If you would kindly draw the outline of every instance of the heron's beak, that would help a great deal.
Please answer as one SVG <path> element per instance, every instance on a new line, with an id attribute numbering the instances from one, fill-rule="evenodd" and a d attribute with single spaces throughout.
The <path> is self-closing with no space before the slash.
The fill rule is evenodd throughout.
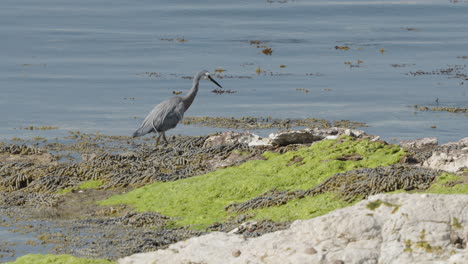
<path id="1" fill-rule="evenodd" d="M 222 86 L 218 83 L 210 76 L 208 76 L 209 80 L 211 81 L 219 87 L 222 88 Z"/>

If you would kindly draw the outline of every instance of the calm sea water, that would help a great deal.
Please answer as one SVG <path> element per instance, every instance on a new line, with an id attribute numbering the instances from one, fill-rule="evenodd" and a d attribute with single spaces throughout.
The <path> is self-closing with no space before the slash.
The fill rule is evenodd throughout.
<path id="1" fill-rule="evenodd" d="M 99 132 L 115 135 L 130 135 L 154 105 L 171 96 L 173 91 L 188 91 L 192 82 L 183 76 L 193 76 L 198 70 L 224 68 L 224 78 L 217 78 L 224 88 L 238 93 L 218 95 L 211 92 L 216 86 L 203 81 L 199 94 L 186 116 L 265 116 L 296 118 L 314 117 L 335 120 L 346 119 L 368 123 L 367 132 L 396 140 L 435 136 L 442 142 L 457 140 L 468 135 L 468 119 L 467 115 L 438 112 L 415 112 L 413 105 L 436 106 L 436 97 L 440 106 L 463 107 L 468 106 L 468 82 L 453 75 L 432 75 L 412 76 L 409 72 L 423 71 L 428 72 L 460 65 L 459 73 L 466 74 L 468 31 L 468 1 L 430 0 L 406 1 L 322 1 L 318 0 L 276 1 L 153 1 L 91 0 L 73 1 L 43 0 L 2 0 L 0 4 L 0 114 L 0 139 L 7 140 L 15 136 L 30 138 L 37 136 L 52 138 L 66 134 L 66 130 L 79 130 L 83 132 Z M 195 135 L 224 129 L 204 129 L 193 126 L 180 126 L 171 133 Z M 58 126 L 58 131 L 25 131 L 17 128 L 32 126 Z M 261 54 L 262 49 L 250 44 L 250 40 L 257 40 L 274 52 L 270 55 Z M 348 46 L 350 50 L 336 50 L 334 46 Z M 255 74 L 259 66 L 266 74 Z"/>

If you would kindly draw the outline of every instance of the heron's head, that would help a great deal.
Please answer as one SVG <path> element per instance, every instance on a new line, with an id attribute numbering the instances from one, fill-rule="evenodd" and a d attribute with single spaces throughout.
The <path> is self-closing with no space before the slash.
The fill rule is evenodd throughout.
<path id="1" fill-rule="evenodd" d="M 202 70 L 204 71 L 199 72 L 198 76 L 202 79 L 209 80 L 211 81 L 219 87 L 222 88 L 222 86 L 213 79 L 210 74 L 207 70 Z"/>

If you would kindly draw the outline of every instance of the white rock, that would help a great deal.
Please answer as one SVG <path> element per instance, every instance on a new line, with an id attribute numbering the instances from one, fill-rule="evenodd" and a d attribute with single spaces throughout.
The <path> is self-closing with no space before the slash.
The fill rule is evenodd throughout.
<path id="1" fill-rule="evenodd" d="M 456 142 L 448 143 L 443 145 L 435 151 L 433 152 L 432 156 L 423 163 L 423 166 L 429 168 L 443 170 L 451 172 L 456 172 L 460 171 L 464 169 L 468 169 L 468 137 Z"/>
<path id="2" fill-rule="evenodd" d="M 438 141 L 437 138 L 433 137 L 428 137 L 424 138 L 415 140 L 407 141 L 401 141 L 401 142 L 397 144 L 405 148 L 422 148 L 426 147 L 437 146 L 438 145 Z"/>
<path id="3" fill-rule="evenodd" d="M 268 138 L 263 138 L 255 134 L 251 134 L 254 135 L 251 137 L 249 142 L 247 142 L 248 146 L 271 146 L 271 140 Z"/>
<path id="4" fill-rule="evenodd" d="M 289 229 L 267 234 L 256 238 L 245 239 L 239 235 L 216 232 L 186 240 L 172 245 L 167 249 L 148 253 L 136 254 L 119 260 L 120 264 L 167 263 L 179 264 L 186 263 L 264 263 L 277 264 L 325 263 L 342 262 L 347 264 L 358 263 L 380 263 L 384 264 L 427 263 L 468 263 L 468 248 L 458 249 L 450 240 L 450 233 L 455 231 L 468 242 L 468 195 L 406 194 L 378 194 L 351 207 L 334 211 L 326 215 L 312 219 L 295 221 Z M 369 202 L 387 202 L 372 210 L 368 208 Z M 456 217 L 460 227 L 454 227 L 453 222 Z"/>
<path id="5" fill-rule="evenodd" d="M 241 133 L 232 131 L 228 131 L 212 136 L 205 140 L 203 147 L 208 147 L 216 145 L 234 143 L 238 143 L 236 142 L 248 144 L 249 146 L 253 146 L 270 145 L 269 139 L 262 138 L 255 134 L 249 132 L 245 132 Z"/>
<path id="6" fill-rule="evenodd" d="M 363 130 L 355 130 L 343 128 L 333 127 L 324 129 L 316 128 L 307 128 L 302 130 L 284 131 L 279 132 L 270 134 L 269 137 L 272 145 L 284 146 L 291 144 L 303 144 L 310 143 L 321 140 L 327 138 L 331 139 L 335 139 L 341 135 L 346 135 L 359 138 L 367 135 Z"/>
<path id="7" fill-rule="evenodd" d="M 351 129 L 333 127 L 324 129 L 316 128 L 312 129 L 308 128 L 301 130 L 294 130 L 282 131 L 270 134 L 268 138 L 263 138 L 255 134 L 248 132 L 241 133 L 232 131 L 228 131 L 212 136 L 205 140 L 203 147 L 208 147 L 221 144 L 235 143 L 236 142 L 248 144 L 250 146 L 269 146 L 274 145 L 279 146 L 283 146 L 291 144 L 305 144 L 310 143 L 324 139 L 335 139 L 341 135 L 347 135 L 360 138 L 368 135 L 364 131 Z"/>

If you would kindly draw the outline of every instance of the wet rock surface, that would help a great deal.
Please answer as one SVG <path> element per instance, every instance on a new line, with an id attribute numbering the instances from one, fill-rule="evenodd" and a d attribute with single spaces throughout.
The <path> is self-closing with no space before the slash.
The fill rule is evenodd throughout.
<path id="1" fill-rule="evenodd" d="M 171 229 L 160 229 L 161 225 L 164 221 L 165 217 L 152 213 L 128 213 L 122 216 L 116 217 L 92 217 L 88 216 L 83 218 L 65 219 L 58 217 L 50 212 L 41 212 L 33 211 L 22 208 L 11 208 L 0 210 L 3 215 L 7 215 L 11 217 L 16 221 L 20 223 L 26 219 L 35 219 L 27 224 L 19 224 L 15 232 L 32 232 L 36 233 L 40 243 L 53 245 L 50 253 L 59 254 L 69 254 L 81 257 L 94 258 L 103 258 L 114 259 L 119 256 L 125 256 L 133 253 L 149 251 L 167 247 L 167 245 L 191 237 L 200 235 L 204 233 L 183 228 Z"/>

